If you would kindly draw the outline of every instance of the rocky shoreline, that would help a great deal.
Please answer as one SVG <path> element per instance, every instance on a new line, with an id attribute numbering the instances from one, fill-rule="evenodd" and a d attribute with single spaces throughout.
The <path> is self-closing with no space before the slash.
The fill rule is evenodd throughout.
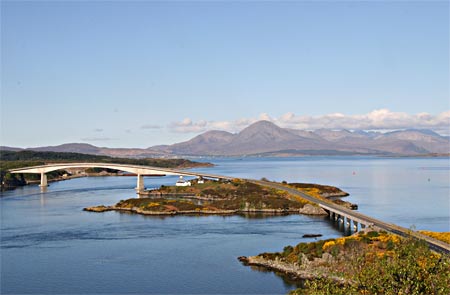
<path id="1" fill-rule="evenodd" d="M 275 215 L 295 214 L 316 215 L 323 215 L 328 214 L 321 208 L 308 204 L 304 206 L 308 208 L 294 209 L 260 209 L 250 208 L 234 210 L 224 210 L 220 209 L 212 210 L 205 209 L 197 210 L 179 210 L 161 211 L 145 210 L 138 207 L 134 207 L 130 208 L 113 205 L 114 206 L 104 206 L 104 205 L 88 207 L 84 208 L 83 211 L 96 212 L 98 213 L 112 211 L 121 211 L 134 213 L 144 215 L 216 215 L 231 215 L 236 214 L 257 213 Z"/>
<path id="2" fill-rule="evenodd" d="M 322 196 L 326 198 L 337 198 L 350 196 L 348 195 L 350 194 L 344 191 L 339 191 L 341 192 L 325 193 L 321 193 Z"/>
<path id="3" fill-rule="evenodd" d="M 254 266 L 261 267 L 267 270 L 279 272 L 295 280 L 309 280 L 321 278 L 327 278 L 332 280 L 339 284 L 347 283 L 347 281 L 343 278 L 331 275 L 325 269 L 320 266 L 323 264 L 328 263 L 334 259 L 329 253 L 322 258 L 317 258 L 313 261 L 309 261 L 306 256 L 302 257 L 302 264 L 283 262 L 277 258 L 274 260 L 266 259 L 260 256 L 248 256 L 250 257 L 242 256 L 238 257 L 238 260 L 247 266 Z"/>
<path id="4" fill-rule="evenodd" d="M 330 200 L 334 203 L 341 206 L 351 210 L 356 210 L 358 209 L 358 205 L 347 201 L 344 201 L 340 199 L 332 199 L 334 200 Z"/>

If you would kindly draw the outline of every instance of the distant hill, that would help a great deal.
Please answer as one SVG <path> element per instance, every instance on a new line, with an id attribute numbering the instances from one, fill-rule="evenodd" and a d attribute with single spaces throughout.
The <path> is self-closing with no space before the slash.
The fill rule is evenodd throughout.
<path id="1" fill-rule="evenodd" d="M 89 144 L 81 143 L 67 143 L 69 144 L 64 144 L 56 146 L 52 146 L 40 147 L 32 148 L 32 150 L 37 151 L 63 152 L 79 153 L 86 154 L 101 154 L 101 148 Z"/>
<path id="2" fill-rule="evenodd" d="M 224 131 L 209 131 L 199 135 L 188 141 L 158 148 L 158 149 L 149 148 L 149 149 L 170 154 L 199 156 L 210 155 L 238 156 L 247 155 L 269 156 L 274 155 L 282 156 L 297 155 L 349 155 L 353 154 L 368 155 L 416 155 L 434 153 L 440 153 L 445 154 L 450 152 L 450 142 L 448 137 L 444 137 L 430 130 L 403 130 L 386 133 L 358 131 L 321 129 L 314 131 L 310 131 L 282 128 L 268 121 L 258 121 L 236 134 L 229 133 Z"/>
<path id="3" fill-rule="evenodd" d="M 87 144 L 75 143 L 49 147 L 28 148 L 28 150 L 64 152 L 72 152 L 119 157 L 168 157 L 191 156 L 240 156 L 247 155 L 270 156 L 319 155 L 405 155 L 446 154 L 450 153 L 450 139 L 440 135 L 430 130 L 419 130 L 415 129 L 401 130 L 385 133 L 375 132 L 322 129 L 310 131 L 282 128 L 268 121 L 258 121 L 235 134 L 224 131 L 211 130 L 198 135 L 187 141 L 170 145 L 161 145 L 143 149 L 130 148 L 125 149 L 98 147 Z M 16 148 L 6 147 L 1 147 L 2 150 L 21 150 Z"/>
<path id="4" fill-rule="evenodd" d="M 98 147 L 90 144 L 82 143 L 68 143 L 54 146 L 23 148 L 10 147 L 4 146 L 0 146 L 0 150 L 7 151 L 21 151 L 25 150 L 34 151 L 59 152 L 74 153 L 98 155 L 116 157 L 146 158 L 150 158 L 165 157 L 167 154 L 163 152 L 159 152 L 156 150 L 152 150 L 136 148 L 116 148 Z"/>
<path id="5" fill-rule="evenodd" d="M 36 151 L 29 150 L 15 151 L 10 151 L 0 150 L 0 169 L 4 169 L 4 166 L 12 163 L 16 167 L 24 163 L 23 167 L 30 165 L 24 162 L 37 162 L 32 165 L 40 165 L 48 163 L 67 162 L 82 162 L 93 163 L 97 162 L 106 163 L 141 165 L 166 168 L 181 168 L 204 167 L 208 167 L 212 164 L 205 162 L 196 162 L 186 159 L 179 158 L 175 159 L 147 158 L 140 159 L 132 158 L 121 158 L 88 154 L 68 152 Z"/>
<path id="6" fill-rule="evenodd" d="M 4 146 L 0 146 L 0 150 L 5 151 L 20 151 L 24 149 L 21 148 L 14 147 Z"/>
<path id="7" fill-rule="evenodd" d="M 172 154 L 184 154 L 197 155 L 220 154 L 222 148 L 231 142 L 235 135 L 231 133 L 224 131 L 208 131 L 204 133 L 195 137 L 188 141 L 182 143 L 174 144 L 170 146 L 167 146 L 164 152 Z M 149 148 L 152 150 L 154 148 Z"/>

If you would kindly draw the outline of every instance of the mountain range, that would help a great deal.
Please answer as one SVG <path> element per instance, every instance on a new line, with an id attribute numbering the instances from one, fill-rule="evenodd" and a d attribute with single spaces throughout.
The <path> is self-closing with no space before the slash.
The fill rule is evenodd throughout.
<path id="1" fill-rule="evenodd" d="M 74 143 L 43 147 L 30 148 L 26 150 L 64 152 L 71 152 L 122 157 L 162 157 L 185 156 L 283 156 L 306 155 L 350 155 L 354 154 L 367 155 L 417 155 L 435 153 L 447 155 L 450 151 L 450 139 L 429 130 L 408 129 L 384 133 L 378 132 L 321 129 L 312 131 L 282 128 L 269 121 L 259 121 L 247 127 L 238 133 L 232 133 L 214 130 L 203 133 L 187 141 L 170 145 L 162 145 L 150 147 L 146 149 L 132 148 L 115 148 L 97 147 L 89 144 L 79 143 Z M 2 150 L 22 150 L 24 149 L 2 146 Z"/>

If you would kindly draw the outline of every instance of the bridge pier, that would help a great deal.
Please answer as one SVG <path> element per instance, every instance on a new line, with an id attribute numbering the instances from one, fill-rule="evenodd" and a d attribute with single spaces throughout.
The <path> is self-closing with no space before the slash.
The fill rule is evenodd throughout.
<path id="1" fill-rule="evenodd" d="M 352 218 L 346 214 L 342 214 L 330 208 L 325 209 L 329 216 L 328 216 L 331 222 L 335 223 L 339 230 L 349 234 L 358 232 L 358 230 L 363 229 L 367 226 L 361 219 L 356 218 L 356 220 Z"/>
<path id="2" fill-rule="evenodd" d="M 353 228 L 355 232 L 358 232 L 358 222 L 357 221 L 353 221 Z"/>
<path id="3" fill-rule="evenodd" d="M 349 229 L 351 226 L 352 220 L 347 217 L 346 218 L 346 224 Z"/>
<path id="4" fill-rule="evenodd" d="M 330 220 L 334 221 L 335 219 L 335 213 L 330 211 L 329 210 L 329 214 Z"/>
<path id="5" fill-rule="evenodd" d="M 342 219 L 338 214 L 337 222 L 336 220 L 337 224 L 336 224 L 337 226 L 339 231 L 345 232 L 345 227 Z"/>
<path id="6" fill-rule="evenodd" d="M 48 186 L 47 177 L 48 176 L 44 173 L 41 173 L 41 181 L 39 186 L 42 187 L 40 188 L 46 187 Z"/>
<path id="7" fill-rule="evenodd" d="M 145 188 L 144 184 L 144 180 L 143 175 L 139 174 L 137 176 L 137 185 L 135 189 L 138 194 L 142 192 L 144 192 Z"/>
<path id="8" fill-rule="evenodd" d="M 346 217 L 345 228 L 345 230 L 344 231 L 349 233 L 350 235 L 351 233 L 351 226 L 352 220 L 350 218 Z"/>

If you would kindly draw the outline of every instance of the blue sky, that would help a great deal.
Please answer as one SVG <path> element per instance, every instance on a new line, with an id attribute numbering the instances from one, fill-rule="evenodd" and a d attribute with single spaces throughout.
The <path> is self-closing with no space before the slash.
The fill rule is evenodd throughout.
<path id="1" fill-rule="evenodd" d="M 158 144 L 168 144 L 188 139 L 207 129 L 222 129 L 234 132 L 259 119 L 269 119 L 282 126 L 301 128 L 368 128 L 391 129 L 409 127 L 430 128 L 447 134 L 450 115 L 449 86 L 449 7 L 448 1 L 434 2 L 375 1 L 281 2 L 163 2 L 147 1 L 49 2 L 1 1 L 1 145 L 28 147 L 75 142 L 86 142 L 100 146 L 119 147 L 146 147 Z"/>

